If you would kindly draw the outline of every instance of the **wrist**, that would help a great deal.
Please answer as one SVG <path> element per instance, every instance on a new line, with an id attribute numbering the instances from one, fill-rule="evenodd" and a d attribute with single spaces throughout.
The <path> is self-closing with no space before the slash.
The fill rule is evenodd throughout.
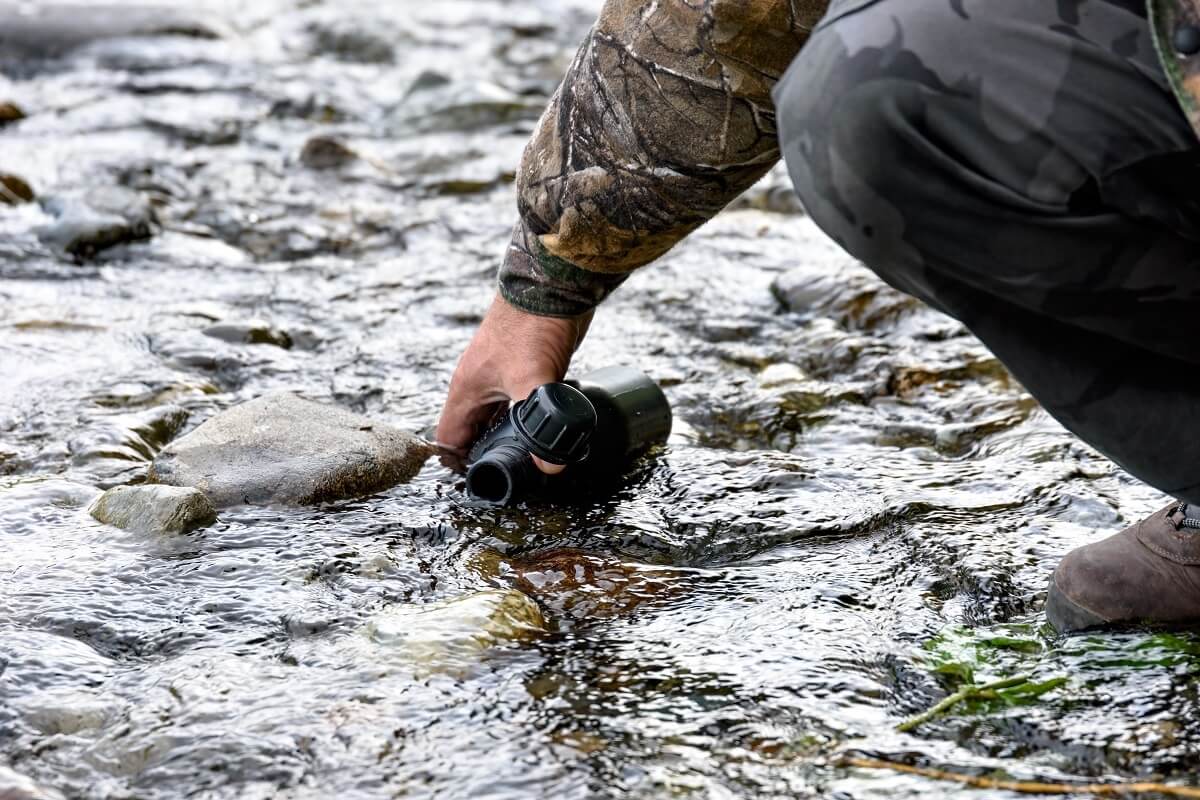
<path id="1" fill-rule="evenodd" d="M 577 317 L 591 311 L 597 306 L 628 277 L 628 273 L 601 273 L 585 270 L 548 252 L 522 222 L 518 222 L 498 275 L 499 293 L 510 305 L 537 316 L 568 318 Z"/>

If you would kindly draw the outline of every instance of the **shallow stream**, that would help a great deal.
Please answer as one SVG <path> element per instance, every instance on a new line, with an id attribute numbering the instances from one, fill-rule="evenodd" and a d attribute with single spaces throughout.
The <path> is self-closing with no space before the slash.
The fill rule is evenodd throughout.
<path id="1" fill-rule="evenodd" d="M 486 307 L 514 216 L 512 173 L 535 120 L 600 4 L 595 0 L 333 2 L 329 0 L 208 1 L 157 25 L 163 36 L 111 39 L 127 12 L 80 10 L 50 35 L 0 41 L 0 98 L 28 116 L 0 129 L 0 172 L 18 175 L 43 199 L 123 186 L 152 204 L 151 238 L 69 256 L 38 230 L 52 224 L 52 202 L 0 207 L 0 766 L 71 798 L 681 797 L 1006 798 L 1015 795 L 841 764 L 846 754 L 1022 779 L 1200 782 L 1200 636 L 1140 632 L 1057 638 L 1042 626 L 1046 579 L 1061 555 L 1141 517 L 1166 502 L 1057 426 L 961 326 L 883 287 L 798 213 L 778 172 L 657 265 L 638 274 L 600 311 L 575 369 L 633 363 L 662 382 L 677 414 L 669 448 L 638 466 L 610 497 L 497 511 L 467 501 L 459 477 L 432 461 L 413 483 L 367 499 L 308 510 L 236 509 L 190 536 L 133 535 L 94 521 L 85 509 L 102 488 L 140 480 L 156 450 L 221 409 L 284 388 L 431 436 L 453 365 Z M 490 641 L 460 640 L 430 660 L 402 653 L 366 631 L 387 614 L 417 628 L 438 622 L 419 607 L 511 587 L 535 598 L 545 624 Z M 895 726 L 964 684 L 1026 674 L 1044 690 L 967 704 L 903 734 Z M 228 342 L 202 332 L 219 322 L 245 328 L 259 343 Z M 426 630 L 434 645 L 461 633 Z"/>

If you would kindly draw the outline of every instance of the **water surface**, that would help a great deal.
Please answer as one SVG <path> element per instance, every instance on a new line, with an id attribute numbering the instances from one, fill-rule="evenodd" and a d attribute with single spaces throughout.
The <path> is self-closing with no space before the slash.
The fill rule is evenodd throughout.
<path id="1" fill-rule="evenodd" d="M 43 198 L 91 187 L 127 186 L 151 198 L 161 225 L 153 237 L 78 263 L 43 244 L 34 231 L 50 219 L 38 204 L 0 208 L 0 759 L 40 784 L 77 798 L 673 797 L 1000 798 L 1009 794 L 836 765 L 845 752 L 1019 778 L 1200 781 L 1200 638 L 1136 632 L 1057 639 L 1042 627 L 1045 580 L 1067 550 L 1116 530 L 1166 502 L 1055 425 L 963 327 L 882 287 L 785 202 L 780 173 L 626 286 L 600 311 L 576 369 L 634 363 L 663 382 L 677 415 L 670 447 L 633 471 L 609 497 L 496 511 L 467 502 L 458 477 L 431 462 L 415 482 L 381 495 L 315 510 L 236 509 L 188 537 L 142 536 L 99 525 L 85 511 L 101 488 L 139 480 L 156 449 L 226 406 L 286 388 L 430 435 L 454 363 L 486 307 L 514 216 L 512 173 L 536 118 L 599 6 L 596 0 L 347 3 L 328 0 L 200 3 L 214 39 L 179 24 L 174 35 L 0 54 L 0 99 L 23 106 L 30 118 L 0 131 L 0 170 L 21 175 Z M 443 664 L 417 664 L 363 634 L 372 619 L 500 587 L 535 593 L 548 630 L 456 654 Z M 962 684 L 1021 674 L 1067 682 L 1032 701 L 966 705 L 907 734 L 894 727 Z M 229 344 L 201 333 L 216 322 L 261 321 L 290 335 L 293 347 Z M 310 169 L 300 157 L 312 136 L 336 137 L 365 157 L 338 169 Z"/>

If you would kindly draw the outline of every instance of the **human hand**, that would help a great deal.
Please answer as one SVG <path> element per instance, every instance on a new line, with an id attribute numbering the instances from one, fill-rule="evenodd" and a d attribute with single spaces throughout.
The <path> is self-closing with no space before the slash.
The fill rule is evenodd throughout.
<path id="1" fill-rule="evenodd" d="M 576 349 L 583 340 L 591 321 L 592 312 L 571 318 L 541 317 L 518 309 L 497 295 L 474 336 L 461 357 L 452 378 L 436 433 L 437 443 L 444 453 L 443 461 L 450 466 L 462 461 L 471 445 L 491 422 L 513 402 L 523 400 L 538 386 L 563 379 Z M 543 472 L 554 474 L 564 468 L 533 457 L 535 463 Z"/>

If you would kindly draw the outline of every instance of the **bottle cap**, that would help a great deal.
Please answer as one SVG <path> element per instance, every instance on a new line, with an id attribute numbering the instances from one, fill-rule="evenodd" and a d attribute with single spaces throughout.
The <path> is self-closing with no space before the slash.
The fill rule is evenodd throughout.
<path id="1" fill-rule="evenodd" d="M 526 399 L 512 409 L 512 418 L 517 434 L 532 453 L 545 461 L 555 464 L 570 464 L 587 457 L 589 440 L 597 424 L 597 414 L 590 400 L 581 391 L 562 383 L 551 383 L 540 386 Z"/>

